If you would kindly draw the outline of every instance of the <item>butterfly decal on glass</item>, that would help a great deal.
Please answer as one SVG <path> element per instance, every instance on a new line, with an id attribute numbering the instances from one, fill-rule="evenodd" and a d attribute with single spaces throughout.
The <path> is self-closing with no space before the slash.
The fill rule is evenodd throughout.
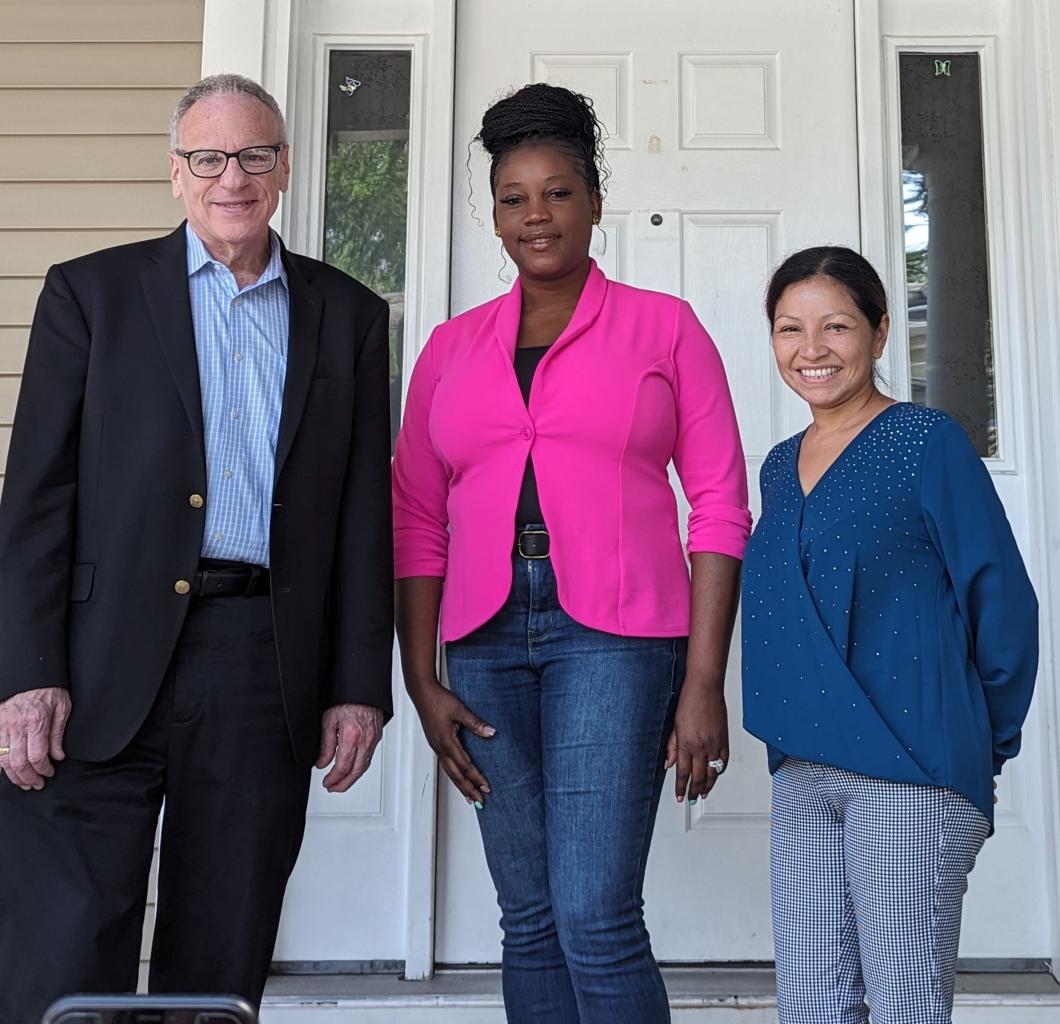
<path id="1" fill-rule="evenodd" d="M 935 77 L 939 77 L 943 76 L 947 77 L 951 77 L 951 67 L 952 61 L 948 59 L 947 60 L 935 59 L 934 63 L 935 71 Z"/>
<path id="2" fill-rule="evenodd" d="M 347 76 L 344 83 L 338 86 L 339 90 L 348 96 L 352 96 L 362 85 L 362 82 L 351 77 Z"/>

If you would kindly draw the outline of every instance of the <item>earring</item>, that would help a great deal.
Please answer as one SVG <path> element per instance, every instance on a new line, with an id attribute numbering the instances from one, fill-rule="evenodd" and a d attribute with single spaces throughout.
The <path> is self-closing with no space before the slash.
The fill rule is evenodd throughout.
<path id="1" fill-rule="evenodd" d="M 600 225 L 601 220 L 600 215 L 594 215 L 592 222 L 594 226 Z"/>
<path id="2" fill-rule="evenodd" d="M 507 259 L 507 253 L 503 248 L 501 250 L 502 262 L 497 274 L 499 280 L 506 285 L 511 285 L 513 280 L 513 276 L 511 271 L 508 266 Z"/>
<path id="3" fill-rule="evenodd" d="M 595 258 L 599 258 L 606 255 L 608 238 L 605 230 L 599 226 L 599 218 L 594 218 L 593 225 L 596 230 L 593 233 L 593 241 L 590 247 L 590 253 Z"/>
<path id="4" fill-rule="evenodd" d="M 499 238 L 501 237 L 501 234 L 498 228 L 495 227 L 495 236 Z"/>

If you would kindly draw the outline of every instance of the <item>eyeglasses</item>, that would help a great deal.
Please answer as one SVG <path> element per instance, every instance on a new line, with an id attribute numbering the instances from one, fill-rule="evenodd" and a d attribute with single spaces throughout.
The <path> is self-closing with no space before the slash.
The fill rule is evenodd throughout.
<path id="1" fill-rule="evenodd" d="M 235 158 L 243 171 L 252 175 L 268 173 L 275 168 L 280 150 L 284 148 L 284 144 L 248 147 L 236 152 L 228 152 L 213 150 L 175 151 L 176 155 L 187 159 L 190 171 L 195 176 L 202 178 L 219 177 L 224 173 L 230 159 Z"/>

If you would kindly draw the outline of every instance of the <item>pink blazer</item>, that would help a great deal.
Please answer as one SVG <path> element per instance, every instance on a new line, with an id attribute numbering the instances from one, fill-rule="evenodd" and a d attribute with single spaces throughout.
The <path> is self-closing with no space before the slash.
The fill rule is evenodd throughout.
<path id="1" fill-rule="evenodd" d="M 724 369 L 715 346 L 685 300 L 608 281 L 594 263 L 570 323 L 538 365 L 527 408 L 513 368 L 521 304 L 521 287 L 437 326 L 414 367 L 393 466 L 395 577 L 444 576 L 440 629 L 442 642 L 460 639 L 491 618 L 510 594 L 516 506 L 528 454 L 532 455 L 542 511 L 548 527 L 560 603 L 571 617 L 588 627 L 624 636 L 683 636 L 689 632 L 691 582 L 680 539 L 676 500 L 667 475 L 672 458 L 689 502 L 688 551 L 742 556 L 750 528 L 744 458 Z"/>

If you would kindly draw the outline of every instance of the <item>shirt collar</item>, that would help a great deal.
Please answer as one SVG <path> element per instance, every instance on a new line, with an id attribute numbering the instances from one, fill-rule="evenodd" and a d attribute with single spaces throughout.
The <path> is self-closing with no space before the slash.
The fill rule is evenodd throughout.
<path id="1" fill-rule="evenodd" d="M 269 262 L 261 275 L 251 288 L 263 285 L 278 278 L 286 289 L 288 285 L 287 275 L 283 264 L 278 234 L 269 229 L 271 249 Z M 203 243 L 187 223 L 186 225 L 187 253 L 187 264 L 188 276 L 192 277 L 206 265 L 215 262 Z"/>

